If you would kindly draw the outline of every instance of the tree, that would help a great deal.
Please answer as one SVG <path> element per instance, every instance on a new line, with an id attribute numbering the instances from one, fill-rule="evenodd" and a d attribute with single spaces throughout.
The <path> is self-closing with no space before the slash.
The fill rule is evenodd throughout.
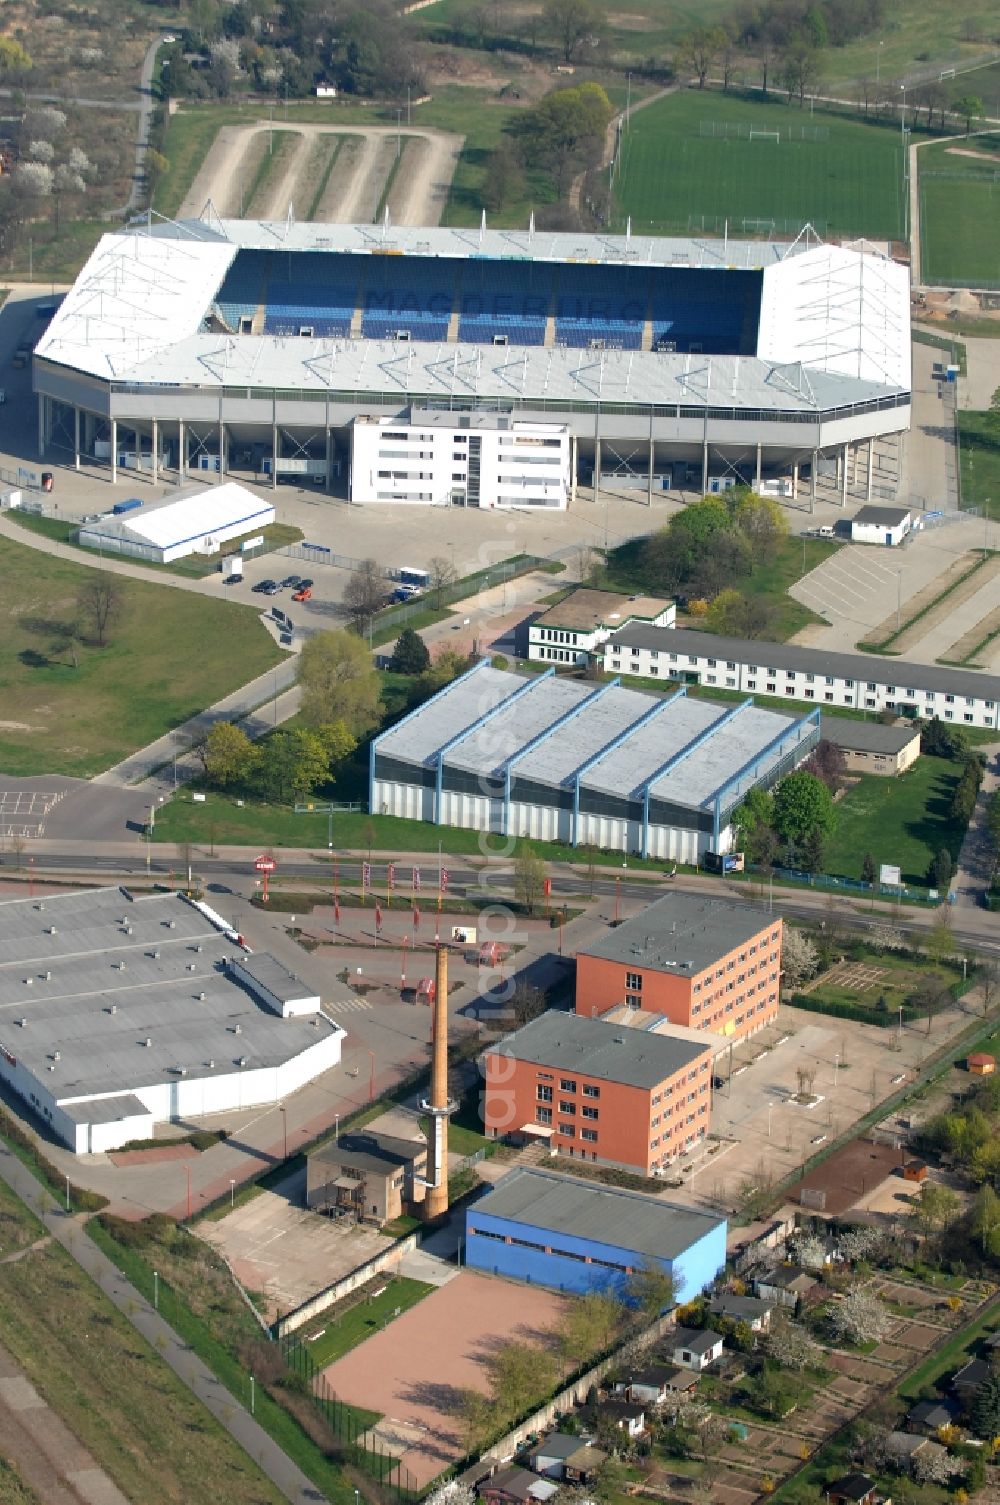
<path id="1" fill-rule="evenodd" d="M 810 773 L 800 770 L 789 775 L 780 782 L 775 793 L 774 812 L 774 829 L 782 840 L 792 843 L 802 843 L 815 831 L 825 836 L 831 834 L 835 821 L 835 812 L 831 794 L 827 785 Z"/>
<path id="2" fill-rule="evenodd" d="M 796 1382 L 766 1361 L 755 1380 L 748 1385 L 748 1397 L 755 1408 L 764 1415 L 780 1419 L 794 1409 L 798 1396 Z"/>
<path id="3" fill-rule="evenodd" d="M 380 568 L 376 560 L 369 558 L 362 561 L 349 580 L 344 590 L 343 603 L 348 614 L 358 625 L 366 625 L 377 610 L 385 603 L 386 595 L 385 582 Z"/>
<path id="4" fill-rule="evenodd" d="M 905 946 L 905 942 L 902 932 L 887 921 L 881 920 L 872 925 L 870 933 L 872 947 L 881 953 L 902 950 Z"/>
<path id="5" fill-rule="evenodd" d="M 552 1389 L 556 1376 L 554 1356 L 550 1350 L 531 1344 L 509 1340 L 498 1345 L 486 1358 L 485 1363 L 493 1392 L 495 1419 L 503 1418 L 504 1422 L 509 1422 Z"/>
<path id="6" fill-rule="evenodd" d="M 422 677 L 422 683 L 430 694 L 447 684 L 469 669 L 474 660 L 453 650 L 445 648 L 437 652 L 430 667 Z"/>
<path id="7" fill-rule="evenodd" d="M 246 783 L 260 761 L 259 749 L 241 728 L 227 721 L 218 721 L 211 729 L 200 752 L 206 775 L 210 783 L 220 788 Z"/>
<path id="8" fill-rule="evenodd" d="M 771 631 L 775 618 L 775 610 L 770 602 L 759 596 L 747 595 L 731 587 L 720 591 L 711 604 L 706 615 L 706 624 L 709 631 L 724 636 L 733 636 L 749 639 L 765 637 Z"/>
<path id="9" fill-rule="evenodd" d="M 985 1380 L 975 1393 L 969 1412 L 969 1420 L 973 1431 L 977 1438 L 988 1441 L 1000 1435 L 1000 1374 L 995 1373 Z"/>
<path id="10" fill-rule="evenodd" d="M 6 35 L 0 35 L 0 76 L 6 77 L 15 74 L 25 73 L 31 70 L 33 63 L 30 56 L 22 45 L 11 37 Z"/>
<path id="11" fill-rule="evenodd" d="M 802 37 L 792 43 L 783 54 L 781 61 L 781 78 L 790 98 L 795 94 L 803 108 L 806 93 L 815 87 L 819 79 L 821 71 L 820 56 L 816 48 Z"/>
<path id="12" fill-rule="evenodd" d="M 442 604 L 442 598 L 444 590 L 456 581 L 458 577 L 456 568 L 452 560 L 444 556 L 436 556 L 429 561 L 428 570 L 431 587 L 435 594 L 435 604 L 439 609 Z"/>
<path id="13" fill-rule="evenodd" d="M 963 728 L 951 726 L 935 717 L 921 727 L 921 752 L 928 756 L 938 756 L 954 761 L 964 762 L 969 754 L 969 742 Z"/>
<path id="14" fill-rule="evenodd" d="M 682 36 L 678 43 L 677 60 L 681 67 L 688 68 L 696 75 L 699 89 L 704 89 L 711 66 L 727 41 L 725 32 L 719 27 L 697 26 Z"/>
<path id="15" fill-rule="evenodd" d="M 990 1185 L 984 1185 L 978 1193 L 973 1204 L 970 1227 L 973 1235 L 979 1239 L 984 1255 L 993 1258 L 1000 1257 L 1000 1198 Z"/>
<path id="16" fill-rule="evenodd" d="M 808 772 L 823 780 L 834 794 L 842 785 L 847 769 L 846 757 L 842 748 L 830 741 L 823 738 L 817 745 L 804 766 Z"/>
<path id="17" fill-rule="evenodd" d="M 765 1340 L 765 1349 L 769 1357 L 781 1367 L 793 1370 L 802 1370 L 819 1362 L 821 1350 L 807 1329 L 784 1314 L 776 1314 Z"/>
<path id="18" fill-rule="evenodd" d="M 410 675 L 422 674 L 430 665 L 430 654 L 424 641 L 414 629 L 408 627 L 403 629 L 397 641 L 388 665 L 389 671 Z"/>
<path id="19" fill-rule="evenodd" d="M 514 891 L 517 902 L 530 913 L 534 913 L 536 905 L 543 892 L 546 875 L 546 866 L 544 861 L 530 846 L 522 842 L 518 848 L 514 863 Z"/>
<path id="20" fill-rule="evenodd" d="M 301 799 L 311 794 L 330 777 L 330 764 L 325 741 L 319 733 L 305 728 L 276 731 L 262 746 L 262 756 L 257 777 L 260 788 L 267 797 L 282 802 L 289 802 L 292 797 Z"/>
<path id="21" fill-rule="evenodd" d="M 577 50 L 586 37 L 599 31 L 602 23 L 600 14 L 588 0 L 545 0 L 544 17 L 547 29 L 556 39 L 566 63 L 571 62 Z"/>
<path id="22" fill-rule="evenodd" d="M 811 939 L 801 930 L 785 926 L 782 948 L 782 969 L 786 983 L 793 989 L 816 974 L 819 964 L 818 951 Z"/>
<path id="23" fill-rule="evenodd" d="M 671 1273 L 660 1263 L 647 1260 L 626 1280 L 626 1300 L 650 1319 L 657 1317 L 666 1309 L 676 1304 L 675 1282 Z"/>
<path id="24" fill-rule="evenodd" d="M 90 571 L 77 594 L 77 609 L 99 647 L 105 646 L 109 631 L 113 624 L 120 619 L 125 607 L 125 593 L 117 576 L 103 572 Z"/>
<path id="25" fill-rule="evenodd" d="M 877 872 L 874 858 L 870 852 L 866 852 L 863 857 L 861 867 L 861 878 L 864 883 L 870 887 L 874 887 Z"/>
<path id="26" fill-rule="evenodd" d="M 301 690 L 301 715 L 306 725 L 312 729 L 340 721 L 354 739 L 362 737 L 379 723 L 381 712 L 379 681 L 368 648 L 355 634 L 342 631 L 316 632 L 304 643 L 299 659 L 297 680 Z"/>
<path id="27" fill-rule="evenodd" d="M 787 537 L 789 530 L 786 516 L 778 502 L 771 498 L 758 495 L 748 487 L 739 487 L 729 496 L 736 526 L 748 540 L 754 561 L 758 562 L 767 558 L 773 549 Z"/>
<path id="28" fill-rule="evenodd" d="M 952 112 L 964 117 L 966 124 L 965 136 L 970 134 L 973 120 L 982 118 L 984 111 L 983 101 L 979 96 L 969 93 L 954 100 L 951 107 Z"/>
<path id="29" fill-rule="evenodd" d="M 807 871 L 813 874 L 822 873 L 824 868 L 825 852 L 825 837 L 821 830 L 814 828 L 806 837 L 802 843 L 800 851 L 802 863 Z"/>
<path id="30" fill-rule="evenodd" d="M 914 1225 L 923 1236 L 931 1237 L 941 1232 L 956 1216 L 960 1205 L 958 1196 L 952 1189 L 940 1183 L 927 1181 L 922 1185 L 919 1196 L 912 1204 L 911 1214 Z"/>
<path id="31" fill-rule="evenodd" d="M 511 141 L 504 137 L 490 154 L 487 163 L 487 168 L 481 190 L 482 203 L 488 210 L 501 211 L 509 201 L 520 199 L 524 188 L 524 176 L 521 163 Z"/>
<path id="32" fill-rule="evenodd" d="M 544 990 L 524 980 L 522 975 L 518 973 L 518 978 L 508 1001 L 508 1008 L 512 1016 L 516 1028 L 520 1028 L 546 1011 L 547 1002 Z"/>
<path id="33" fill-rule="evenodd" d="M 592 1356 L 609 1348 L 621 1326 L 623 1314 L 621 1305 L 611 1297 L 598 1291 L 591 1291 L 572 1301 L 561 1320 L 557 1335 L 557 1342 L 565 1362 L 572 1367 L 578 1367 Z"/>
<path id="34" fill-rule="evenodd" d="M 945 963 L 953 954 L 955 947 L 950 908 L 942 905 L 937 914 L 933 924 L 924 941 L 924 949 L 929 957 L 939 964 Z"/>
<path id="35" fill-rule="evenodd" d="M 859 1226 L 844 1231 L 839 1238 L 839 1250 L 843 1257 L 851 1263 L 876 1260 L 884 1253 L 887 1243 L 887 1235 L 883 1229 L 875 1226 Z"/>
<path id="36" fill-rule="evenodd" d="M 830 1330 L 835 1342 L 846 1342 L 856 1345 L 881 1341 L 891 1327 L 891 1318 L 887 1308 L 879 1298 L 862 1286 L 855 1286 L 831 1309 L 828 1319 Z"/>
<path id="37" fill-rule="evenodd" d="M 761 824 L 769 827 L 773 819 L 774 807 L 773 795 L 758 784 L 751 789 L 733 814 L 732 823 L 734 830 L 741 839 L 747 839 Z"/>

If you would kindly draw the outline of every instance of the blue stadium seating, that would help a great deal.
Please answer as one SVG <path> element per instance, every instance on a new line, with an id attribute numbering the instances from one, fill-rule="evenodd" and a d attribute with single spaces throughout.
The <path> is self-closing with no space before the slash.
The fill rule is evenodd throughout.
<path id="1" fill-rule="evenodd" d="M 543 345 L 552 292 L 552 266 L 518 259 L 491 261 L 474 258 L 461 266 L 461 292 L 458 336 L 460 340 L 478 343 L 491 343 L 495 336 L 505 336 L 511 345 Z"/>
<path id="2" fill-rule="evenodd" d="M 589 264 L 559 268 L 555 316 L 555 336 L 557 344 L 578 347 L 600 341 L 608 347 L 638 349 L 641 345 L 648 300 L 649 269 Z"/>
<path id="3" fill-rule="evenodd" d="M 364 280 L 362 334 L 370 338 L 392 337 L 397 331 L 407 330 L 414 340 L 440 341 L 446 338 L 453 305 L 456 269 L 456 264 L 450 260 L 391 256 L 364 257 Z"/>
<path id="4" fill-rule="evenodd" d="M 241 318 L 252 318 L 262 298 L 263 285 L 269 258 L 267 252 L 240 251 L 233 261 L 216 296 L 215 303 L 224 322 L 235 333 L 239 332 Z"/>
<path id="5" fill-rule="evenodd" d="M 762 281 L 760 273 L 683 269 L 656 271 L 654 275 L 651 307 L 653 349 L 669 343 L 682 352 L 697 349 L 707 354 L 752 354 L 755 349 Z"/>

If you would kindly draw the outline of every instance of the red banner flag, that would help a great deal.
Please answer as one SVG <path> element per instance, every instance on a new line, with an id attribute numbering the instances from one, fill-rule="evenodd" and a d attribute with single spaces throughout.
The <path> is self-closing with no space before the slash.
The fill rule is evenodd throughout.
<path id="1" fill-rule="evenodd" d="M 412 913 L 412 918 L 414 930 L 418 932 L 420 925 L 420 911 L 418 907 L 414 905 Z"/>
<path id="2" fill-rule="evenodd" d="M 447 869 L 441 869 L 440 882 L 441 891 L 445 893 L 448 889 L 450 880 L 450 875 Z"/>
<path id="3" fill-rule="evenodd" d="M 421 890 L 421 870 L 417 867 L 412 868 L 412 888 L 414 893 L 419 893 Z"/>
<path id="4" fill-rule="evenodd" d="M 366 862 L 362 864 L 362 884 L 363 890 L 367 891 L 371 885 L 371 864 Z"/>
<path id="5" fill-rule="evenodd" d="M 396 868 L 394 864 L 389 864 L 387 868 L 387 884 L 390 891 L 395 887 L 396 877 Z"/>
<path id="6" fill-rule="evenodd" d="M 380 933 L 382 928 L 382 918 L 383 920 L 381 905 L 376 902 L 375 913 L 375 923 L 376 933 Z"/>
<path id="7" fill-rule="evenodd" d="M 335 924 L 339 927 L 341 920 L 341 910 L 339 898 L 336 898 L 334 904 L 334 910 Z"/>

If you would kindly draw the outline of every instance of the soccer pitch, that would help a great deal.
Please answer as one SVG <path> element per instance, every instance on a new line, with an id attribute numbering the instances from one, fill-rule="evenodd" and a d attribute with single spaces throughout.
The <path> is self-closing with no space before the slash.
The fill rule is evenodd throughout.
<path id="1" fill-rule="evenodd" d="M 1000 234 L 1000 134 L 957 139 L 922 149 L 918 154 L 921 242 L 921 274 L 924 281 L 946 285 L 970 285 L 986 289 L 1000 287 L 997 245 Z"/>
<path id="2" fill-rule="evenodd" d="M 623 137 L 619 168 L 615 177 L 616 229 L 630 216 L 634 233 L 722 233 L 727 220 L 730 235 L 795 234 L 808 220 L 820 232 L 888 239 L 904 235 L 903 160 L 898 132 L 783 103 L 764 103 L 707 91 L 684 90 L 635 113 Z"/>

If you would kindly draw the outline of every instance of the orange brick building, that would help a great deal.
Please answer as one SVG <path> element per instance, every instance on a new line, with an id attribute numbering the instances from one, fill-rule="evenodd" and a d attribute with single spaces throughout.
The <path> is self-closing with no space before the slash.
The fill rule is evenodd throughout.
<path id="1" fill-rule="evenodd" d="M 709 1031 L 733 1040 L 744 1039 L 775 1019 L 778 1007 L 782 929 L 782 919 L 750 907 L 675 890 L 577 955 L 576 1012 L 594 1018 L 622 1004 L 665 1016 L 674 1025 Z"/>
<path id="2" fill-rule="evenodd" d="M 626 1028 L 552 1009 L 485 1053 L 484 1127 L 489 1137 L 524 1136 L 546 1140 L 554 1150 L 569 1157 L 611 1163 L 649 1176 L 704 1137 L 710 1124 L 712 1046 L 689 1030 L 668 1035 Z"/>

